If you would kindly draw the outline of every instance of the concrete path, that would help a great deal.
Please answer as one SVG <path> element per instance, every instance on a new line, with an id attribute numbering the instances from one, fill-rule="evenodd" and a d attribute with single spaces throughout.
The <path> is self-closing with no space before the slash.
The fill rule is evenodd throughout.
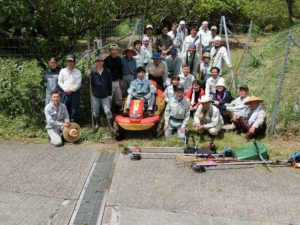
<path id="1" fill-rule="evenodd" d="M 30 145 L 8 142 L 0 143 L 0 225 L 67 225 L 69 221 L 85 181 L 92 166 L 99 153 L 92 147 L 70 145 L 66 145 L 61 148 L 55 148 L 49 145 Z"/>
<path id="2" fill-rule="evenodd" d="M 277 225 L 281 224 L 290 225 L 300 224 L 299 216 L 300 208 L 300 194 L 299 190 L 300 180 L 300 170 L 289 168 L 266 168 L 262 166 L 221 169 L 217 168 L 207 169 L 206 173 L 201 174 L 195 173 L 189 168 L 176 166 L 175 159 L 148 159 L 144 158 L 140 161 L 131 161 L 128 156 L 121 155 L 118 160 L 106 206 L 102 225 L 207 225 L 226 225 Z"/>

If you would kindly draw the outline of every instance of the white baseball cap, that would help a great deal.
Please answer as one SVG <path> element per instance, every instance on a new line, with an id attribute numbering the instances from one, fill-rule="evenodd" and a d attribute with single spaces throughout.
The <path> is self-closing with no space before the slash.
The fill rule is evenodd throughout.
<path id="1" fill-rule="evenodd" d="M 184 20 L 182 20 L 178 23 L 181 25 L 185 25 L 186 24 Z"/>
<path id="2" fill-rule="evenodd" d="M 216 36 L 214 39 L 214 41 L 222 41 L 222 38 L 220 36 Z"/>
<path id="3" fill-rule="evenodd" d="M 211 98 L 208 96 L 204 95 L 204 97 L 203 95 L 200 101 L 200 103 L 204 103 L 211 102 Z"/>
<path id="4" fill-rule="evenodd" d="M 153 29 L 153 26 L 150 24 L 149 23 L 146 27 L 146 29 Z"/>
<path id="5" fill-rule="evenodd" d="M 149 37 L 145 36 L 143 38 L 143 42 L 146 41 L 150 41 Z"/>
<path id="6" fill-rule="evenodd" d="M 208 24 L 208 21 L 203 21 L 202 24 Z"/>

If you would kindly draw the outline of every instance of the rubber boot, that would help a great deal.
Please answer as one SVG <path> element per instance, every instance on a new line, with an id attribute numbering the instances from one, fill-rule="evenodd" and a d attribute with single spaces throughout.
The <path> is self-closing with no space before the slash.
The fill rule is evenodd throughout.
<path id="1" fill-rule="evenodd" d="M 116 134 L 116 130 L 114 126 L 114 119 L 112 118 L 108 119 L 107 120 L 109 128 L 110 129 L 112 133 Z"/>
<path id="2" fill-rule="evenodd" d="M 99 130 L 99 117 L 93 117 L 94 123 L 94 130 L 95 132 Z"/>

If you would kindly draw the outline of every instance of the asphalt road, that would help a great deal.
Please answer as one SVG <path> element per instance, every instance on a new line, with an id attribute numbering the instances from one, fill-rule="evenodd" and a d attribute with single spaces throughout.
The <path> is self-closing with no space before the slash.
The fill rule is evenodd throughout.
<path id="1" fill-rule="evenodd" d="M 85 146 L 67 145 L 61 148 L 55 148 L 50 145 L 31 145 L 8 142 L 0 143 L 0 225 L 67 225 L 69 221 L 80 194 L 85 181 L 92 166 L 99 153 L 94 148 Z"/>
<path id="2" fill-rule="evenodd" d="M 209 168 L 206 173 L 200 174 L 195 173 L 189 168 L 176 166 L 175 159 L 165 158 L 145 157 L 140 161 L 131 161 L 128 156 L 120 155 L 115 156 L 114 163 L 116 165 L 110 189 L 105 195 L 104 214 L 98 217 L 103 219 L 101 225 L 191 225 L 195 224 L 210 225 L 277 225 L 281 224 L 288 225 L 300 224 L 299 216 L 300 208 L 300 170 L 289 168 L 266 168 L 262 166 L 247 167 Z M 70 221 L 84 185 L 94 162 L 102 162 L 101 155 L 95 147 L 79 145 L 67 145 L 62 148 L 55 148 L 49 145 L 31 145 L 8 142 L 0 143 L 0 225 L 67 225 Z M 102 179 L 107 183 L 108 179 L 95 177 L 93 185 Z M 103 161 L 104 168 L 109 168 Z M 102 171 L 101 167 L 94 171 Z M 98 190 L 96 186 L 91 190 Z M 95 205 L 100 204 L 95 201 Z"/>
<path id="3" fill-rule="evenodd" d="M 207 225 L 228 225 L 277 225 L 281 224 L 290 225 L 300 224 L 299 216 L 300 208 L 300 194 L 299 190 L 300 180 L 300 170 L 289 168 L 266 168 L 262 166 L 249 167 L 229 167 L 225 169 L 216 168 L 208 169 L 206 173 L 200 174 L 194 172 L 189 168 L 177 166 L 174 159 L 148 159 L 144 158 L 140 161 L 131 161 L 128 156 L 120 155 L 116 167 L 106 206 L 102 225 Z"/>

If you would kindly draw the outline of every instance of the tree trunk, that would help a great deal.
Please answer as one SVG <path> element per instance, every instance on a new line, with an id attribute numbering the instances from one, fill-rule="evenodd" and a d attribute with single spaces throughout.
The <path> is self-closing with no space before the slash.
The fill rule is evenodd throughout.
<path id="1" fill-rule="evenodd" d="M 293 18 L 293 16 L 292 5 L 294 0 L 286 0 L 287 5 L 288 9 L 288 15 L 290 24 L 293 24 L 294 22 L 292 18 Z"/>

